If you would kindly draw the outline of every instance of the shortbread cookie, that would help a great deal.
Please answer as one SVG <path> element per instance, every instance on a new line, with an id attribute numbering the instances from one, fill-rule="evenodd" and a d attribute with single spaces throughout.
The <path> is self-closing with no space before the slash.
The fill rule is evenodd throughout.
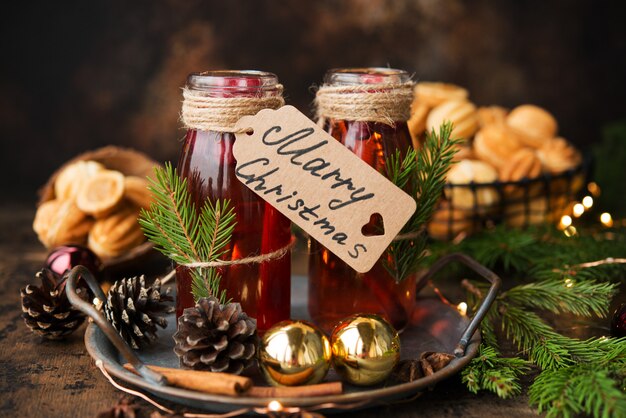
<path id="1" fill-rule="evenodd" d="M 558 138 L 554 138 L 546 142 L 537 152 L 538 157 L 546 170 L 552 173 L 560 173 L 577 166 L 582 160 L 581 154 L 565 139 L 560 137 Z"/>
<path id="2" fill-rule="evenodd" d="M 415 101 L 430 108 L 435 107 L 447 101 L 458 101 L 467 100 L 468 96 L 468 91 L 461 87 L 453 84 L 437 82 L 418 82 L 415 88 Z"/>
<path id="3" fill-rule="evenodd" d="M 558 127 L 556 120 L 548 111 L 537 106 L 531 105 L 521 105 L 512 110 L 506 118 L 506 122 L 519 136 L 522 141 L 528 146 L 535 148 L 539 148 L 547 141 L 556 136 Z"/>
<path id="4" fill-rule="evenodd" d="M 522 148 L 523 146 L 517 136 L 505 124 L 499 123 L 484 126 L 476 135 L 473 144 L 475 154 L 482 160 L 487 162 L 493 166 L 499 169 L 505 166 L 513 154 Z"/>
<path id="5" fill-rule="evenodd" d="M 472 137 L 478 128 L 478 120 L 475 106 L 471 103 L 467 101 L 448 101 L 434 108 L 429 114 L 427 118 L 426 127 L 429 131 L 434 130 L 439 133 L 440 126 L 446 121 L 453 122 L 453 127 L 452 138 L 459 138 L 467 140 Z"/>
<path id="6" fill-rule="evenodd" d="M 480 184 L 494 182 L 498 179 L 497 170 L 485 162 L 474 160 L 463 160 L 451 168 L 448 174 L 447 182 L 454 186 L 445 188 L 445 193 L 447 197 L 452 203 L 452 208 L 469 209 L 475 209 L 481 213 L 499 201 L 499 195 L 496 189 L 492 186 Z M 474 186 L 470 183 L 476 183 Z"/>

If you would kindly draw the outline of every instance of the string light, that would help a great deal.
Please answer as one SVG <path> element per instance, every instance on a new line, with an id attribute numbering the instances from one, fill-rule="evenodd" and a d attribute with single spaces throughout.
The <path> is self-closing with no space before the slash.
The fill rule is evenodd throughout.
<path id="1" fill-rule="evenodd" d="M 590 192 L 592 196 L 597 197 L 601 194 L 601 190 L 597 183 L 593 182 L 590 182 L 587 186 L 588 191 Z"/>
<path id="2" fill-rule="evenodd" d="M 568 237 L 572 237 L 576 235 L 577 234 L 577 230 L 574 226 L 570 225 L 564 229 L 564 234 Z"/>
<path id="3" fill-rule="evenodd" d="M 585 196 L 582 201 L 583 206 L 588 209 L 592 207 L 593 205 L 593 198 L 590 196 Z"/>
<path id="4" fill-rule="evenodd" d="M 566 278 L 564 282 L 565 282 L 565 287 L 569 288 L 573 287 L 574 283 L 573 282 L 570 278 Z"/>
<path id="5" fill-rule="evenodd" d="M 463 316 L 465 316 L 466 315 L 468 306 L 467 304 L 468 303 L 462 302 L 457 305 L 457 309 L 459 313 Z"/>
<path id="6" fill-rule="evenodd" d="M 273 400 L 268 404 L 267 409 L 272 412 L 279 412 L 283 410 L 283 406 L 282 405 L 279 401 L 275 400 Z"/>
<path id="7" fill-rule="evenodd" d="M 568 215 L 564 215 L 561 219 L 560 223 L 563 228 L 567 228 L 567 227 L 571 226 L 572 222 L 572 218 Z"/>
<path id="8" fill-rule="evenodd" d="M 603 225 L 608 227 L 612 227 L 613 225 L 613 221 L 612 217 L 609 212 L 605 212 L 600 215 L 600 220 Z"/>
<path id="9" fill-rule="evenodd" d="M 585 208 L 583 204 L 579 203 L 576 203 L 573 207 L 573 213 L 574 217 L 579 217 L 585 212 Z"/>

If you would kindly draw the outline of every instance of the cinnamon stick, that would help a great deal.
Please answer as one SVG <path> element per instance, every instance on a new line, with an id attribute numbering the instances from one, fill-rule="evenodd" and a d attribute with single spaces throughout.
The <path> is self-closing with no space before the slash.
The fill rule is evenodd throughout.
<path id="1" fill-rule="evenodd" d="M 276 387 L 254 386 L 245 394 L 251 397 L 266 397 L 270 398 L 293 397 L 311 397 L 318 396 L 337 395 L 342 393 L 343 389 L 341 382 L 330 382 L 321 384 L 289 387 Z"/>
<path id="2" fill-rule="evenodd" d="M 167 380 L 169 385 L 211 394 L 238 396 L 244 393 L 250 389 L 252 385 L 252 381 L 250 378 L 224 373 L 178 369 L 155 366 L 146 366 L 154 371 L 162 374 Z M 137 373 L 133 366 L 127 363 L 124 368 L 134 373 Z"/>

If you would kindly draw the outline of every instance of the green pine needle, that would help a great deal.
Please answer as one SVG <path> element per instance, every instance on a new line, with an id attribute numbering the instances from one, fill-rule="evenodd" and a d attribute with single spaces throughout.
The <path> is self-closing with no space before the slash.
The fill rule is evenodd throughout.
<path id="1" fill-rule="evenodd" d="M 519 382 L 519 377 L 530 370 L 529 363 L 521 358 L 507 358 L 501 357 L 498 351 L 493 347 L 481 343 L 478 354 L 462 372 L 462 380 L 473 394 L 481 390 L 487 390 L 495 393 L 502 398 L 508 398 L 516 395 L 521 392 L 521 386 Z"/>
<path id="2" fill-rule="evenodd" d="M 537 406 L 539 413 L 546 412 L 547 418 L 558 417 L 575 417 L 583 413 L 597 417 L 615 418 L 626 417 L 626 394 L 617 386 L 616 381 L 611 375 L 611 371 L 595 364 L 589 363 L 552 371 L 545 371 L 536 378 L 529 391 L 530 403 Z"/>
<path id="3" fill-rule="evenodd" d="M 394 241 L 387 250 L 387 257 L 383 257 L 385 269 L 399 282 L 417 271 L 419 265 L 423 258 L 427 243 L 427 237 L 424 231 L 426 224 L 431 218 L 442 193 L 447 173 L 452 163 L 452 159 L 457 151 L 456 146 L 461 140 L 451 138 L 453 127 L 451 123 L 445 122 L 440 128 L 438 134 L 434 129 L 427 133 L 425 147 L 421 153 L 411 148 L 403 158 L 398 150 L 386 159 L 387 177 L 398 187 L 406 191 L 418 201 L 417 209 L 399 234 L 418 233 L 417 237 L 413 239 Z"/>
<path id="4" fill-rule="evenodd" d="M 236 222 L 236 216 L 228 200 L 218 200 L 213 204 L 207 199 L 201 209 L 196 208 L 189 192 L 187 180 L 180 177 L 170 163 L 166 163 L 164 168 L 155 168 L 155 179 L 150 179 L 149 190 L 153 193 L 154 200 L 149 209 L 140 212 L 139 222 L 147 238 L 154 244 L 156 249 L 179 264 L 216 261 L 228 253 L 228 248 Z M 227 302 L 225 292 L 219 288 L 221 276 L 216 268 L 193 268 L 191 272 L 192 280 L 192 290 L 195 300 L 203 297 L 216 296 L 223 303 Z"/>
<path id="5" fill-rule="evenodd" d="M 607 315 L 610 302 L 626 275 L 626 265 L 618 263 L 588 263 L 626 254 L 626 228 L 617 228 L 610 234 L 602 234 L 580 228 L 576 238 L 565 237 L 562 232 L 550 227 L 535 227 L 520 231 L 500 226 L 467 239 L 459 245 L 439 249 L 438 257 L 448 252 L 463 251 L 489 267 L 502 270 L 517 278 L 518 283 L 498 296 L 482 324 L 483 344 L 480 356 L 473 360 L 463 372 L 463 378 L 470 391 L 489 390 L 504 398 L 515 392 L 514 378 L 508 365 L 495 363 L 491 360 L 498 355 L 486 350 L 497 347 L 499 337 L 513 342 L 530 361 L 541 371 L 530 387 L 530 403 L 549 417 L 571 417 L 583 414 L 599 417 L 626 417 L 626 396 L 623 391 L 626 386 L 626 339 L 599 338 L 580 340 L 560 334 L 541 317 L 542 312 L 567 313 L 583 317 Z M 475 310 L 487 290 L 484 283 L 471 281 L 473 289 L 467 300 Z M 496 334 L 495 329 L 502 330 L 501 336 Z"/>
<path id="6" fill-rule="evenodd" d="M 579 316 L 589 317 L 593 315 L 604 318 L 608 312 L 608 305 L 606 301 L 611 299 L 617 291 L 617 284 L 607 283 L 597 283 L 592 280 L 578 280 L 571 277 L 564 280 L 547 280 L 516 286 L 505 293 L 500 297 L 520 306 L 545 310 L 556 313 L 572 313 Z"/>

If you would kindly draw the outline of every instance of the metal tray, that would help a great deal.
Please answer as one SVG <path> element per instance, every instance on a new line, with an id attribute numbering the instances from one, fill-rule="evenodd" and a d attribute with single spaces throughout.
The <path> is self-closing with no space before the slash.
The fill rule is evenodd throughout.
<path id="1" fill-rule="evenodd" d="M 85 333 L 85 345 L 92 358 L 103 365 L 108 373 L 118 379 L 159 397 L 193 409 L 224 413 L 233 412 L 248 413 L 272 411 L 267 407 L 271 401 L 277 400 L 286 408 L 298 408 L 328 412 L 369 407 L 414 396 L 444 379 L 459 372 L 477 353 L 480 340 L 480 332 L 475 332 L 496 295 L 500 285 L 500 278 L 473 260 L 461 254 L 453 254 L 438 261 L 420 281 L 424 282 L 451 261 L 459 261 L 467 265 L 491 283 L 491 287 L 483 303 L 472 319 L 461 315 L 454 308 L 436 299 L 420 298 L 410 326 L 401 335 L 402 344 L 401 359 L 418 358 L 423 351 L 454 353 L 456 357 L 445 367 L 432 375 L 407 383 L 382 385 L 368 388 L 361 388 L 345 384 L 342 395 L 289 398 L 260 398 L 211 395 L 173 387 L 167 386 L 161 376 L 143 367 L 143 363 L 178 368 L 178 361 L 172 350 L 174 343 L 171 335 L 175 332 L 175 319 L 173 315 L 168 320 L 168 329 L 159 330 L 159 339 L 153 346 L 135 353 L 127 347 L 98 311 L 75 295 L 75 284 L 79 276 L 85 277 L 97 297 L 105 297 L 87 271 L 79 266 L 73 269 L 68 282 L 67 291 L 71 302 L 93 318 Z M 306 319 L 306 299 L 307 291 L 305 278 L 296 276 L 293 280 L 292 291 L 292 317 Z M 122 367 L 127 362 L 134 364 L 141 377 L 129 372 Z M 253 370 L 250 374 L 256 384 L 264 384 L 257 370 Z M 326 381 L 338 380 L 337 375 L 331 370 Z"/>

